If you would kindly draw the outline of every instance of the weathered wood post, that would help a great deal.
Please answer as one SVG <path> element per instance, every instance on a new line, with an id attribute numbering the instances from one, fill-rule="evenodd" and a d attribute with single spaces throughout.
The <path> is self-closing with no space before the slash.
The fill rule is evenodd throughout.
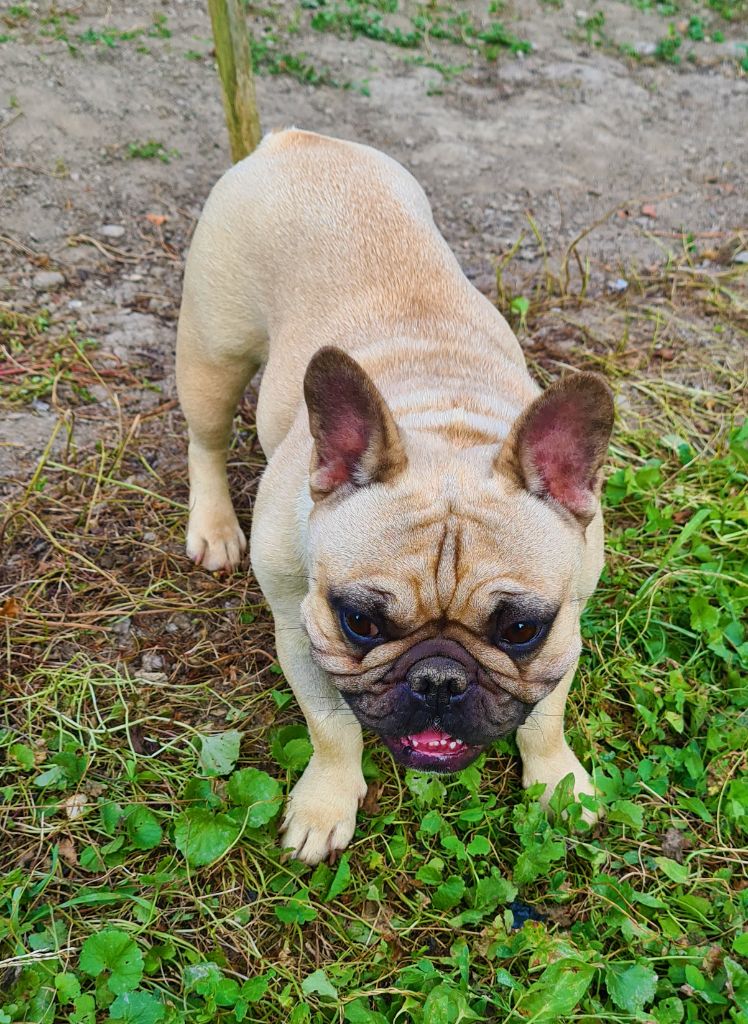
<path id="1" fill-rule="evenodd" d="M 260 120 L 257 108 L 246 19 L 241 8 L 240 0 L 208 0 L 219 73 L 221 81 L 224 107 L 230 141 L 231 153 L 234 163 L 242 159 L 254 150 L 261 138 Z"/>

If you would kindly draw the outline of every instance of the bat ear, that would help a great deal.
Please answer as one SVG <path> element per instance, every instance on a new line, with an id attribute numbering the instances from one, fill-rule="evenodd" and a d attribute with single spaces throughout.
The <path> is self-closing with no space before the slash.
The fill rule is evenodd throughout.
<path id="1" fill-rule="evenodd" d="M 597 512 L 602 479 L 601 468 L 606 455 L 614 419 L 614 406 L 611 390 L 604 378 L 596 373 L 581 372 L 555 382 L 520 415 L 498 457 L 496 469 L 509 476 L 532 494 L 559 504 L 569 512 L 585 527 Z"/>
<path id="2" fill-rule="evenodd" d="M 388 480 L 404 470 L 407 462 L 400 434 L 387 405 L 372 381 L 358 363 L 343 351 L 334 347 L 324 347 L 315 354 L 309 364 L 304 378 L 304 393 L 314 445 L 310 477 L 310 488 L 313 499 L 317 502 L 345 485 L 360 487 Z"/>

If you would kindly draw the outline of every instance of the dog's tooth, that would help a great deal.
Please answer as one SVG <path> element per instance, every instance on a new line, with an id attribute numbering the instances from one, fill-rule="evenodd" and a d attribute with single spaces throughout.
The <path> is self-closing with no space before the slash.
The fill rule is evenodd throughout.
<path id="1" fill-rule="evenodd" d="M 449 743 L 449 747 L 452 751 L 453 750 L 456 748 L 457 744 L 454 740 Z"/>
<path id="2" fill-rule="evenodd" d="M 448 742 L 445 738 L 438 742 L 440 742 L 440 746 L 442 747 L 446 747 Z"/>

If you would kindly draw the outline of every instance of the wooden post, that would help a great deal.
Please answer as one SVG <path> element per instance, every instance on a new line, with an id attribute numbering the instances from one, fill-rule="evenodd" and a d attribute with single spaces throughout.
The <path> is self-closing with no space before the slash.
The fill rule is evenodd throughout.
<path id="1" fill-rule="evenodd" d="M 262 139 L 253 78 L 247 25 L 239 0 L 208 0 L 219 73 L 221 81 L 224 107 L 230 141 L 232 160 L 236 162 L 250 154 Z"/>

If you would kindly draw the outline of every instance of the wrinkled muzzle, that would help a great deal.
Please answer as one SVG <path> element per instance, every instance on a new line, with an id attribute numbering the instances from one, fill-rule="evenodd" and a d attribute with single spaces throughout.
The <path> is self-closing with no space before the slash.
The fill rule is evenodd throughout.
<path id="1" fill-rule="evenodd" d="M 373 690 L 356 694 L 345 694 L 348 703 L 363 725 L 378 733 L 399 761 L 409 767 L 432 771 L 450 772 L 462 769 L 474 759 L 486 745 L 511 732 L 524 722 L 534 705 L 522 702 L 497 685 L 474 657 L 456 640 L 434 637 L 417 643 L 398 658 Z"/>

